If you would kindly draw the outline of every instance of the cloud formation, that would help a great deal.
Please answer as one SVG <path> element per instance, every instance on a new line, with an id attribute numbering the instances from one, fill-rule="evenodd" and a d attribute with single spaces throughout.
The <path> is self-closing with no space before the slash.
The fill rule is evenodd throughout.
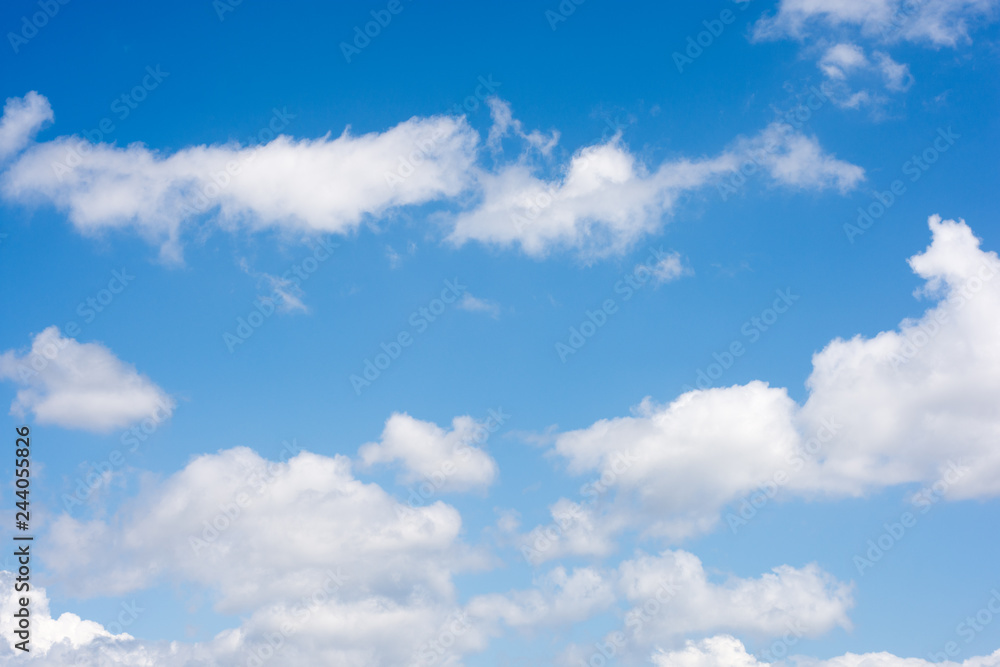
<path id="1" fill-rule="evenodd" d="M 920 3 L 906 0 L 781 0 L 776 13 L 764 16 L 754 25 L 754 37 L 761 40 L 790 37 L 801 41 L 821 30 L 852 28 L 867 37 L 877 37 L 887 41 L 909 41 L 937 46 L 954 46 L 969 39 L 969 32 L 975 24 L 993 18 L 997 7 L 997 0 L 924 0 Z"/>
<path id="2" fill-rule="evenodd" d="M 858 496 L 894 485 L 938 482 L 953 468 L 964 470 L 959 483 L 946 485 L 942 496 L 952 499 L 1000 496 L 1000 454 L 994 446 L 1000 434 L 997 398 L 1000 394 L 1000 342 L 994 334 L 1000 327 L 1000 263 L 995 252 L 985 252 L 965 222 L 943 221 L 936 215 L 928 221 L 934 239 L 928 248 L 908 261 L 913 271 L 927 282 L 917 295 L 937 300 L 920 318 L 903 320 L 897 329 L 868 338 L 835 339 L 814 356 L 806 403 L 799 405 L 784 390 L 761 382 L 691 391 L 662 406 L 645 400 L 631 416 L 599 420 L 589 427 L 557 435 L 553 450 L 566 459 L 570 473 L 598 473 L 617 493 L 613 502 L 590 515 L 595 540 L 606 542 L 606 525 L 642 524 L 648 533 L 676 539 L 712 529 L 725 506 L 767 485 L 796 496 Z M 562 532 L 556 552 L 568 550 L 572 531 Z"/>
<path id="3" fill-rule="evenodd" d="M 22 353 L 12 349 L 0 354 L 0 378 L 12 381 L 20 386 L 10 412 L 20 418 L 30 413 L 40 424 L 53 424 L 70 429 L 105 432 L 149 419 L 158 423 L 170 417 L 175 406 L 174 399 L 132 366 L 118 359 L 109 349 L 98 343 L 79 343 L 75 339 L 63 337 L 56 326 L 50 326 L 36 336 L 29 351 Z"/>
<path id="4" fill-rule="evenodd" d="M 754 137 L 734 139 L 733 146 L 713 158 L 672 158 L 657 165 L 645 165 L 618 137 L 581 148 L 551 176 L 543 174 L 538 158 L 551 154 L 559 133 L 526 132 L 505 102 L 490 100 L 493 124 L 485 142 L 494 163 L 487 166 L 480 137 L 462 117 L 442 116 L 409 119 L 385 131 L 356 136 L 346 130 L 337 138 L 297 139 L 283 135 L 257 147 L 234 144 L 187 147 L 167 154 L 138 143 L 123 147 L 66 136 L 28 146 L 2 173 L 0 191 L 7 200 L 26 204 L 48 203 L 60 209 L 80 232 L 91 235 L 112 230 L 133 230 L 159 246 L 165 257 L 179 259 L 185 230 L 207 220 L 226 230 L 278 229 L 293 235 L 346 234 L 408 206 L 436 203 L 443 221 L 447 240 L 457 246 L 472 241 L 503 247 L 516 247 L 537 258 L 559 248 L 596 256 L 619 252 L 661 225 L 680 197 L 740 168 L 753 154 L 764 154 L 758 162 L 775 183 L 797 188 L 849 190 L 863 179 L 863 170 L 823 151 L 816 138 L 800 134 L 786 125 L 773 124 Z M 52 115 L 45 98 L 33 92 L 9 101 L 0 129 L 9 127 L 10 146 L 23 147 L 33 128 Z M 505 159 L 501 145 L 506 136 L 522 148 L 516 157 Z"/>
<path id="5" fill-rule="evenodd" d="M 428 482 L 439 491 L 460 491 L 488 487 L 497 478 L 498 467 L 494 459 L 477 445 L 485 442 L 491 431 L 497 429 L 491 417 L 490 423 L 481 423 L 468 416 L 455 417 L 450 430 L 445 430 L 432 423 L 418 420 L 404 413 L 395 413 L 386 422 L 380 442 L 367 443 L 360 448 L 358 453 L 362 464 L 368 467 L 378 464 L 401 463 L 405 471 L 401 478 L 402 483 Z"/>

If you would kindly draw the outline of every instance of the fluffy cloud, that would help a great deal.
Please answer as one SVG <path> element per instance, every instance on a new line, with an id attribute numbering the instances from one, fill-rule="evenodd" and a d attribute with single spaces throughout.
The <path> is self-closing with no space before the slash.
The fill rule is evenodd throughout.
<path id="1" fill-rule="evenodd" d="M 298 232 L 349 232 L 369 216 L 382 215 L 394 208 L 459 194 L 467 183 L 478 136 L 461 117 L 413 118 L 381 133 L 353 136 L 346 130 L 339 137 L 297 140 L 282 135 L 261 146 L 218 145 L 188 147 L 166 156 L 137 143 L 124 148 L 106 144 L 92 144 L 77 137 L 62 137 L 30 147 L 4 174 L 2 186 L 5 197 L 22 202 L 44 200 L 67 212 L 70 221 L 81 231 L 93 233 L 108 229 L 135 228 L 151 240 L 164 244 L 165 253 L 176 255 L 182 225 L 208 213 L 226 228 L 244 225 L 252 229 L 278 227 Z"/>
<path id="2" fill-rule="evenodd" d="M 531 628 L 541 625 L 556 625 L 576 623 L 590 618 L 593 614 L 609 608 L 617 600 L 613 584 L 599 571 L 589 568 L 581 568 L 569 573 L 559 566 L 538 581 L 537 588 L 505 594 L 491 594 L 477 596 L 471 599 L 466 607 L 466 613 L 480 622 L 492 625 L 502 620 L 507 626 L 517 628 Z"/>
<path id="3" fill-rule="evenodd" d="M 401 480 L 405 483 L 428 482 L 441 491 L 459 491 L 487 487 L 495 480 L 498 471 L 497 462 L 483 450 L 472 445 L 483 443 L 498 425 L 493 418 L 482 424 L 467 416 L 455 417 L 451 430 L 445 430 L 432 423 L 418 420 L 406 414 L 395 413 L 386 421 L 380 442 L 364 444 L 359 450 L 359 457 L 365 466 L 401 461 L 406 471 Z"/>
<path id="4" fill-rule="evenodd" d="M 935 46 L 954 46 L 959 42 L 968 40 L 971 25 L 992 17 L 997 7 L 997 0 L 926 0 L 922 2 L 911 2 L 907 0 L 781 0 L 777 12 L 772 16 L 765 16 L 754 26 L 754 36 L 758 39 L 775 39 L 785 37 L 803 39 L 815 33 L 817 29 L 831 29 L 854 28 L 867 37 L 878 37 L 889 41 L 904 40 L 928 43 Z"/>
<path id="5" fill-rule="evenodd" d="M 834 627 L 851 628 L 846 612 L 853 604 L 851 585 L 840 582 L 813 564 L 798 569 L 783 564 L 758 578 L 743 578 L 732 576 L 722 583 L 711 583 L 700 559 L 685 551 L 666 551 L 657 556 L 643 555 L 622 563 L 618 569 L 618 584 L 626 599 L 634 605 L 632 615 L 626 615 L 626 626 L 635 642 L 641 645 L 667 642 L 680 636 L 721 630 L 748 633 L 763 637 L 777 637 L 792 628 L 801 636 L 818 636 Z M 648 600 L 658 600 L 663 603 L 655 613 L 649 612 Z"/>
<path id="6" fill-rule="evenodd" d="M 134 367 L 120 360 L 107 348 L 97 343 L 78 343 L 75 339 L 62 337 L 57 326 L 52 326 L 39 333 L 32 342 L 31 350 L 22 354 L 12 349 L 0 354 L 0 378 L 15 381 L 20 387 L 10 413 L 21 417 L 30 412 L 39 423 L 57 425 L 65 428 L 104 432 L 148 419 L 157 423 L 170 417 L 175 405 L 174 400 L 144 375 L 139 374 Z"/>
<path id="7" fill-rule="evenodd" d="M 52 522 L 44 561 L 55 579 L 76 595 L 122 595 L 167 581 L 190 583 L 210 592 L 217 611 L 243 615 L 244 623 L 206 643 L 187 646 L 178 654 L 214 665 L 246 664 L 246 654 L 264 650 L 276 635 L 282 638 L 282 664 L 319 665 L 383 665 L 404 664 L 460 612 L 451 576 L 484 566 L 484 557 L 458 541 L 462 521 L 455 509 L 441 502 L 406 509 L 379 486 L 354 479 L 349 458 L 300 452 L 285 462 L 267 461 L 244 447 L 196 457 L 185 468 L 147 490 L 108 520 L 81 521 L 63 514 Z M 192 664 L 175 657 L 143 663 L 136 656 L 166 656 L 165 647 L 154 643 L 114 643 L 123 664 Z M 461 651 L 481 640 L 482 635 L 470 631 L 450 650 Z"/>
<path id="8" fill-rule="evenodd" d="M 128 634 L 114 635 L 99 624 L 92 621 L 84 620 L 75 614 L 67 612 L 62 614 L 56 619 L 51 616 L 48 597 L 45 590 L 35 587 L 30 594 L 31 633 L 30 640 L 31 649 L 43 653 L 48 652 L 54 645 L 63 644 L 67 647 L 76 648 L 90 643 L 99 638 L 118 640 L 132 639 Z M 25 595 L 15 590 L 15 574 L 7 571 L 0 571 L 0 608 L 4 618 L 12 619 L 20 607 L 18 600 Z M 15 651 L 13 645 L 23 640 L 14 635 L 14 623 L 6 623 L 0 632 L 9 645 L 11 656 Z"/>
<path id="9" fill-rule="evenodd" d="M 412 118 L 380 133 L 298 140 L 282 135 L 260 146 L 220 145 L 186 147 L 173 153 L 160 153 L 140 144 L 121 147 L 65 136 L 29 146 L 3 173 L 0 188 L 6 199 L 23 203 L 47 202 L 64 211 L 78 230 L 85 233 L 130 229 L 159 244 L 165 257 L 179 258 L 184 230 L 208 219 L 228 230 L 276 228 L 295 234 L 351 232 L 365 221 L 387 215 L 402 207 L 433 202 L 459 202 L 464 208 L 442 215 L 450 242 L 459 245 L 469 241 L 520 248 L 539 257 L 558 247 L 598 255 L 620 251 L 658 227 L 681 195 L 737 171 L 747 159 L 754 159 L 775 182 L 795 187 L 851 189 L 863 178 L 863 170 L 823 152 L 816 140 L 776 123 L 754 137 L 735 140 L 733 147 L 712 158 L 672 159 L 653 167 L 643 164 L 619 138 L 580 148 L 554 178 L 539 175 L 538 157 L 551 154 L 559 133 L 526 132 L 504 101 L 490 100 L 493 122 L 486 141 L 495 163 L 484 167 L 479 135 L 460 117 Z M 2 127 L 11 126 L 12 145 L 21 146 L 49 109 L 46 99 L 33 92 L 21 100 L 9 100 Z M 503 159 L 502 142 L 506 136 L 524 148 L 515 158 Z"/>
<path id="10" fill-rule="evenodd" d="M 653 168 L 641 162 L 617 136 L 605 142 L 580 148 L 571 158 L 560 176 L 545 179 L 525 160 L 477 173 L 479 200 L 473 208 L 456 215 L 449 240 L 457 245 L 473 240 L 502 246 L 519 246 L 527 255 L 543 256 L 554 248 L 567 247 L 598 256 L 619 251 L 659 227 L 680 196 L 737 171 L 748 159 L 758 163 L 775 182 L 800 188 L 849 190 L 863 178 L 864 170 L 823 152 L 816 139 L 794 131 L 790 126 L 774 123 L 755 137 L 738 139 L 732 148 L 712 158 L 668 160 Z"/>
<path id="11" fill-rule="evenodd" d="M 25 147 L 37 131 L 47 122 L 51 122 L 54 118 L 52 110 L 47 99 L 36 92 L 32 91 L 22 98 L 8 98 L 5 104 L 2 118 L 0 118 L 0 162 Z"/>
<path id="12" fill-rule="evenodd" d="M 747 652 L 742 642 L 730 635 L 719 635 L 696 641 L 688 641 L 683 649 L 666 652 L 661 651 L 652 656 L 652 662 L 659 667 L 761 667 L 776 663 L 762 662 Z M 960 663 L 951 661 L 933 662 L 918 658 L 901 658 L 886 652 L 862 654 L 849 653 L 826 660 L 819 660 L 798 656 L 783 662 L 797 667 L 919 667 L 930 667 L 934 665 L 973 667 L 994 667 L 1000 664 L 1000 650 L 989 655 L 972 657 Z"/>
<path id="13" fill-rule="evenodd" d="M 557 435 L 553 451 L 566 458 L 571 473 L 598 472 L 603 486 L 619 492 L 592 520 L 594 533 L 606 540 L 607 526 L 621 527 L 628 520 L 645 525 L 648 533 L 677 538 L 711 529 L 724 506 L 768 483 L 796 495 L 857 496 L 893 485 L 938 482 L 953 468 L 964 470 L 959 483 L 944 484 L 939 493 L 953 499 L 991 497 L 1000 494 L 1000 453 L 994 445 L 1000 435 L 997 398 L 1000 394 L 1000 294 L 1000 261 L 995 253 L 981 251 L 978 240 L 964 222 L 943 221 L 936 215 L 928 221 L 934 238 L 929 248 L 908 260 L 912 269 L 927 282 L 918 295 L 937 299 L 921 318 L 903 320 L 898 329 L 867 338 L 835 339 L 813 357 L 813 370 L 807 381 L 809 395 L 804 405 L 797 405 L 784 390 L 760 382 L 688 392 L 665 406 L 645 401 L 632 416 L 601 420 L 586 428 Z M 557 551 L 570 552 L 569 530 L 556 532 Z"/>
<path id="14" fill-rule="evenodd" d="M 401 506 L 379 486 L 354 480 L 349 459 L 340 455 L 333 458 L 302 452 L 285 462 L 268 462 L 249 449 L 238 448 L 198 457 L 110 521 L 82 521 L 63 514 L 52 524 L 47 564 L 78 594 L 122 594 L 151 585 L 162 578 L 192 581 L 218 591 L 218 608 L 229 611 L 244 610 L 309 594 L 332 568 L 344 571 L 352 582 L 341 590 L 343 595 L 375 594 L 403 600 L 415 588 L 428 598 L 448 598 L 451 594 L 450 572 L 470 563 L 472 556 L 455 545 L 462 521 L 455 509 L 439 502 L 401 512 Z M 116 544 L 113 558 L 108 555 L 107 544 Z"/>
<path id="15" fill-rule="evenodd" d="M 780 637 L 791 631 L 798 637 L 816 637 L 835 627 L 851 628 L 846 611 L 853 605 L 852 587 L 839 581 L 813 564 L 800 568 L 783 565 L 757 578 L 729 576 L 718 583 L 713 582 L 700 560 L 691 553 L 679 550 L 652 555 L 639 552 L 634 559 L 624 561 L 614 570 L 600 575 L 601 582 L 609 582 L 620 600 L 628 606 L 619 629 L 606 635 L 598 645 L 613 646 L 619 655 L 633 657 L 648 656 L 650 648 L 678 646 L 683 637 L 721 631 L 736 632 L 762 638 Z M 589 664 L 589 655 L 595 651 L 592 645 L 571 645 L 564 653 L 564 664 Z M 533 608 L 547 608 L 551 603 L 540 598 Z M 579 607 L 587 608 L 587 596 L 580 596 Z M 590 581 L 598 576 L 589 570 L 582 570 Z M 601 586 L 593 580 L 587 590 L 600 590 Z"/>

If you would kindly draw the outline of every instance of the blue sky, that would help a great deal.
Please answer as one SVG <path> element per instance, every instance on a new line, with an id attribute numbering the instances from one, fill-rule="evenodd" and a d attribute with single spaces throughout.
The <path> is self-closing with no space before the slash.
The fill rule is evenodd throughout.
<path id="1" fill-rule="evenodd" d="M 992 0 L 640 3 L 312 3 L 59 4 L 12 2 L 0 9 L 3 117 L 0 121 L 0 403 L 11 446 L 16 426 L 31 427 L 32 653 L 23 656 L 7 618 L 18 607 L 11 574 L 3 573 L 4 664 L 323 665 L 651 665 L 900 664 L 907 658 L 1000 665 L 996 525 L 1000 294 L 996 210 L 998 4 Z M 3 532 L 14 536 L 14 453 L 0 462 L 6 481 Z"/>

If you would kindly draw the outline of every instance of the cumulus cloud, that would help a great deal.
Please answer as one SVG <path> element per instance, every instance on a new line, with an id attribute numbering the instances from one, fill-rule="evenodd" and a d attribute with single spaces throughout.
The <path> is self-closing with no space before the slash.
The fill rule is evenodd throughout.
<path id="1" fill-rule="evenodd" d="M 262 649 L 276 632 L 282 637 L 281 664 L 405 665 L 460 609 L 452 580 L 453 575 L 484 567 L 485 557 L 458 541 L 463 521 L 455 509 L 439 501 L 408 509 L 379 486 L 354 479 L 349 458 L 300 452 L 284 462 L 268 461 L 244 447 L 196 457 L 183 469 L 149 488 L 106 520 L 79 520 L 64 514 L 52 521 L 44 560 L 50 574 L 74 596 L 124 595 L 166 582 L 193 584 L 209 593 L 217 612 L 241 615 L 243 624 L 203 643 L 184 646 L 149 643 L 116 643 L 110 654 L 123 656 L 120 664 L 191 664 L 199 659 L 213 665 L 246 664 L 248 653 Z M 461 652 L 481 638 L 472 631 L 452 649 Z"/>
<path id="2" fill-rule="evenodd" d="M 11 380 L 20 386 L 10 413 L 22 417 L 29 413 L 41 424 L 54 424 L 64 428 L 103 432 L 124 427 L 149 418 L 158 423 L 169 418 L 175 406 L 173 399 L 147 377 L 141 374 L 132 366 L 118 359 L 109 349 L 98 343 L 79 343 L 75 339 L 63 337 L 55 325 L 36 335 L 28 352 L 9 350 L 0 355 L 0 379 Z"/>
<path id="3" fill-rule="evenodd" d="M 55 646 L 61 644 L 68 648 L 76 648 L 90 643 L 99 638 L 115 640 L 127 640 L 132 638 L 126 633 L 114 635 L 98 623 L 82 619 L 74 613 L 65 612 L 55 619 L 51 615 L 48 597 L 44 588 L 33 587 L 30 596 L 31 629 L 30 646 L 32 650 L 44 653 L 49 651 Z M 21 608 L 18 600 L 26 594 L 15 590 L 15 573 L 0 570 L 0 606 L 4 618 L 13 619 L 15 613 Z M 20 652 L 13 645 L 24 640 L 14 634 L 15 623 L 7 623 L 0 631 L 9 648 L 8 657 Z"/>
<path id="4" fill-rule="evenodd" d="M 728 575 L 716 583 L 697 557 L 688 552 L 677 550 L 651 555 L 640 552 L 633 559 L 624 561 L 614 570 L 599 573 L 586 568 L 576 573 L 585 573 L 589 584 L 586 590 L 597 591 L 609 584 L 625 607 L 620 628 L 604 636 L 603 644 L 613 646 L 621 654 L 633 657 L 648 656 L 650 648 L 678 646 L 684 636 L 726 631 L 766 638 L 782 636 L 791 631 L 798 637 L 816 637 L 835 627 L 850 628 L 847 612 L 853 605 L 852 586 L 837 580 L 813 563 L 799 569 L 784 564 L 754 579 Z M 567 664 L 587 663 L 594 645 L 571 645 L 564 653 Z M 547 609 L 552 603 L 540 594 L 531 609 Z M 583 609 L 598 595 L 581 596 L 578 605 Z M 511 596 L 506 602 L 513 606 L 516 596 Z M 591 606 L 600 609 L 602 605 L 591 602 Z M 565 573 L 555 570 L 564 579 Z"/>
<path id="5" fill-rule="evenodd" d="M 3 115 L 0 119 L 0 162 L 24 148 L 43 125 L 54 118 L 52 110 L 47 99 L 36 92 L 32 91 L 22 98 L 8 98 L 4 106 Z"/>
<path id="6" fill-rule="evenodd" d="M 63 514 L 52 524 L 47 564 L 76 594 L 124 594 L 165 579 L 193 581 L 218 592 L 218 608 L 232 612 L 308 595 L 329 569 L 340 568 L 351 577 L 351 585 L 342 589 L 344 595 L 368 592 L 402 600 L 415 585 L 431 598 L 451 595 L 450 571 L 460 569 L 466 557 L 455 544 L 462 521 L 455 510 L 439 501 L 401 513 L 397 502 L 379 486 L 358 481 L 352 476 L 350 460 L 343 456 L 327 457 L 303 451 L 285 462 L 270 462 L 244 447 L 198 457 L 109 521 L 82 521 Z M 107 544 L 116 544 L 115 556 L 108 556 Z"/>
<path id="7" fill-rule="evenodd" d="M 432 423 L 418 420 L 404 413 L 395 413 L 386 422 L 380 442 L 367 443 L 359 449 L 359 458 L 365 466 L 400 462 L 405 470 L 401 480 L 405 483 L 428 482 L 439 491 L 460 491 L 488 487 L 496 478 L 499 469 L 494 459 L 476 444 L 483 443 L 496 428 L 494 420 L 481 423 L 468 416 L 455 417 L 450 430 L 443 429 Z"/>
<path id="8" fill-rule="evenodd" d="M 695 641 L 688 641 L 683 648 L 671 651 L 659 651 L 651 657 L 652 663 L 660 667 L 761 667 L 773 664 L 786 664 L 795 667 L 906 667 L 930 667 L 934 665 L 943 665 L 947 667 L 994 667 L 1000 664 L 1000 650 L 986 656 L 971 657 L 960 663 L 952 661 L 931 662 L 920 658 L 904 658 L 885 652 L 861 654 L 850 653 L 824 660 L 795 656 L 781 663 L 762 662 L 749 653 L 741 641 L 730 635 L 718 635 Z"/>
<path id="9" fill-rule="evenodd" d="M 646 644 L 659 642 L 685 635 L 723 630 L 748 633 L 763 637 L 779 636 L 794 627 L 800 635 L 816 637 L 835 627 L 851 628 L 847 612 L 853 605 L 852 586 L 837 580 L 814 564 L 797 569 L 784 564 L 757 578 L 728 577 L 723 583 L 712 583 L 700 560 L 691 553 L 677 550 L 664 552 L 656 556 L 643 554 L 622 563 L 618 569 L 618 584 L 628 601 L 640 608 L 648 599 L 667 601 L 657 613 L 645 618 L 643 624 L 632 622 L 633 639 Z"/>
<path id="10" fill-rule="evenodd" d="M 536 588 L 504 594 L 490 594 L 473 597 L 466 606 L 466 613 L 482 624 L 491 625 L 501 621 L 511 628 L 531 628 L 540 625 L 550 626 L 580 622 L 613 605 L 616 599 L 613 583 L 603 573 L 591 568 L 580 568 L 568 573 L 565 568 L 557 567 L 536 582 Z"/>
<path id="11" fill-rule="evenodd" d="M 165 257 L 179 259 L 184 231 L 208 219 L 224 229 L 280 229 L 292 234 L 347 233 L 401 208 L 432 202 L 458 204 L 455 211 L 439 211 L 449 241 L 457 245 L 470 241 L 518 248 L 537 257 L 559 247 L 599 255 L 621 251 L 641 236 L 657 229 L 681 195 L 736 172 L 753 151 L 768 146 L 760 163 L 775 182 L 796 187 L 850 189 L 863 178 L 863 170 L 823 152 L 817 140 L 783 126 L 771 125 L 756 137 L 737 139 L 733 147 L 711 158 L 674 158 L 649 167 L 633 154 L 618 135 L 607 141 L 580 148 L 554 177 L 539 172 L 558 139 L 558 133 L 526 132 L 505 101 L 490 100 L 493 123 L 485 142 L 495 159 L 486 167 L 479 136 L 462 117 L 411 118 L 387 130 L 356 136 L 345 130 L 338 138 L 298 139 L 282 135 L 259 147 L 234 144 L 185 147 L 173 153 L 158 152 L 138 143 L 123 147 L 64 136 L 27 147 L 3 172 L 0 189 L 8 200 L 24 203 L 48 202 L 64 212 L 79 231 L 94 234 L 110 230 L 134 230 L 159 245 Z M 41 96 L 9 101 L 5 124 L 26 127 L 24 107 L 48 103 Z M 505 137 L 524 148 L 516 157 L 505 160 L 501 149 Z"/>
<path id="12" fill-rule="evenodd" d="M 18 639 L 9 624 L 0 630 L 5 641 L 0 648 L 1 664 L 38 664 L 47 667 L 72 667 L 95 664 L 111 667 L 188 667 L 195 664 L 216 667 L 240 667 L 257 664 L 292 664 L 307 667 L 322 667 L 333 664 L 351 667 L 382 667 L 412 663 L 421 648 L 440 635 L 441 624 L 454 628 L 454 616 L 443 616 L 440 608 L 416 600 L 409 604 L 376 597 L 352 602 L 337 598 L 347 578 L 335 573 L 317 581 L 316 587 L 307 595 L 293 601 L 264 606 L 243 620 L 239 627 L 223 630 L 210 640 L 192 643 L 138 639 L 126 633 L 114 634 L 100 624 L 67 612 L 53 620 L 45 588 L 33 586 L 31 596 L 31 653 L 24 653 L 13 646 Z M 13 574 L 0 571 L 0 587 L 4 613 L 13 613 L 18 595 L 13 588 Z M 451 645 L 448 656 L 461 655 L 481 636 L 458 625 L 463 632 Z M 130 605 L 129 614 L 144 613 L 145 607 Z"/>
<path id="13" fill-rule="evenodd" d="M 917 295 L 937 300 L 920 318 L 903 320 L 898 328 L 869 338 L 835 339 L 814 356 L 806 403 L 799 405 L 784 390 L 756 380 L 745 385 L 689 391 L 664 406 L 645 400 L 631 416 L 600 420 L 589 427 L 557 435 L 553 451 L 566 458 L 570 473 L 598 472 L 604 485 L 618 492 L 592 521 L 620 527 L 624 517 L 646 526 L 647 533 L 676 539 L 711 529 L 724 506 L 768 483 L 776 483 L 782 492 L 804 496 L 857 496 L 893 485 L 937 482 L 956 466 L 965 470 L 958 483 L 948 484 L 942 495 L 951 499 L 992 497 L 1000 494 L 1000 454 L 994 445 L 1000 435 L 997 398 L 1000 394 L 1000 342 L 994 334 L 1000 327 L 1000 263 L 995 252 L 985 252 L 965 222 L 943 221 L 936 215 L 928 221 L 933 237 L 929 248 L 908 260 L 914 272 L 927 282 Z"/>

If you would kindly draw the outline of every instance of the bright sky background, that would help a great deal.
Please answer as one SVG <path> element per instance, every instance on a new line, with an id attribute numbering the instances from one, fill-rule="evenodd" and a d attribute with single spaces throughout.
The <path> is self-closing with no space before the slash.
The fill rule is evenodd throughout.
<path id="1" fill-rule="evenodd" d="M 13 574 L 2 573 L 2 662 L 53 665 L 640 665 L 751 667 L 796 656 L 798 665 L 902 667 L 904 658 L 1000 666 L 1000 540 L 1000 338 L 1000 229 L 996 217 L 1000 3 L 993 0 L 793 0 L 697 3 L 519 2 L 262 2 L 99 3 L 15 0 L 0 7 L 0 97 L 0 402 L 8 455 L 3 458 L 3 539 L 14 533 L 14 427 L 32 427 L 32 656 L 12 648 Z"/>

